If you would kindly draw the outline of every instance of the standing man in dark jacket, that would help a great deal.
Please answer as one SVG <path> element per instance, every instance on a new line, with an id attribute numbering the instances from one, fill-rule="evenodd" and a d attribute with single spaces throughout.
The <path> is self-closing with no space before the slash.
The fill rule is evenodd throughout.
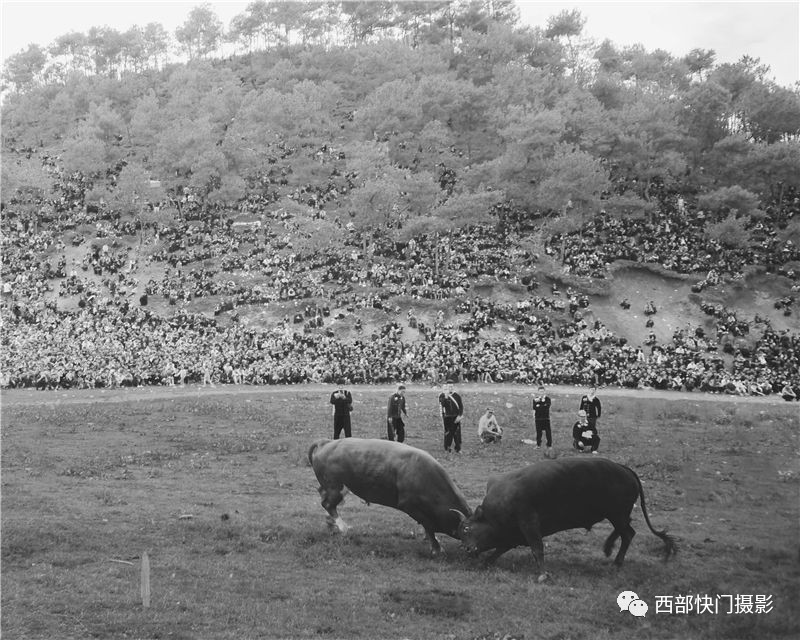
<path id="1" fill-rule="evenodd" d="M 447 379 L 445 383 L 443 392 L 439 396 L 439 401 L 444 429 L 444 445 L 445 451 L 450 452 L 453 445 L 455 446 L 455 452 L 460 454 L 462 441 L 461 434 L 461 423 L 463 416 L 463 402 L 459 394 L 453 390 L 453 380 Z"/>
<path id="2" fill-rule="evenodd" d="M 601 415 L 601 404 L 599 398 L 596 397 L 596 387 L 592 386 L 586 394 L 582 396 L 578 410 L 582 410 L 586 411 L 588 423 L 591 429 L 596 430 L 596 424 L 598 419 Z"/>
<path id="3" fill-rule="evenodd" d="M 339 439 L 341 433 L 344 429 L 344 437 L 351 437 L 351 419 L 350 414 L 352 411 L 352 397 L 350 392 L 344 388 L 345 384 L 344 378 L 337 379 L 337 390 L 332 393 L 330 399 L 330 404 L 333 405 L 332 409 L 332 413 L 334 425 L 334 439 Z"/>
<path id="4" fill-rule="evenodd" d="M 552 446 L 552 437 L 550 419 L 550 415 L 551 399 L 546 395 L 544 386 L 540 385 L 537 390 L 537 392 L 532 401 L 532 407 L 534 418 L 536 433 L 536 445 L 537 449 L 541 447 L 543 431 L 546 435 L 546 445 L 549 450 Z"/>
<path id="5" fill-rule="evenodd" d="M 405 391 L 405 386 L 401 384 L 397 387 L 397 391 L 390 397 L 387 410 L 387 432 L 389 440 L 395 440 L 395 434 L 398 442 L 404 442 L 405 438 L 403 415 L 407 417 L 406 402 L 404 395 Z"/>

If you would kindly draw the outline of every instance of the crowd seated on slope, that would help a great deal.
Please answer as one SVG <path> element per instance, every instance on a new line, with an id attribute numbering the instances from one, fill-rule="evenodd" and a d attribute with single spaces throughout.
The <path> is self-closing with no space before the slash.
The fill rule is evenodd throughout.
<path id="1" fill-rule="evenodd" d="M 589 300 L 569 290 L 543 296 L 532 279 L 519 276 L 530 271 L 536 257 L 518 246 L 519 227 L 472 226 L 449 234 L 423 235 L 405 242 L 355 230 L 344 215 L 325 211 L 349 185 L 349 177 L 336 176 L 319 189 L 308 183 L 290 193 L 338 228 L 338 245 L 313 250 L 292 246 L 297 236 L 291 215 L 266 211 L 290 182 L 285 168 L 278 168 L 264 179 L 265 197 L 250 197 L 241 206 L 249 213 L 264 216 L 265 224 L 236 230 L 226 216 L 193 220 L 191 198 L 184 203 L 187 216 L 171 225 L 155 225 L 145 247 L 127 241 L 144 232 L 101 205 L 85 205 L 86 181 L 79 175 L 61 176 L 59 196 L 45 203 L 6 202 L 2 247 L 3 387 L 80 388 L 196 383 L 210 371 L 213 381 L 236 384 L 288 384 L 332 381 L 343 376 L 353 383 L 436 382 L 444 378 L 481 382 L 600 384 L 760 395 L 780 392 L 787 382 L 799 386 L 800 354 L 798 337 L 757 320 L 752 323 L 717 305 L 703 306 L 716 323 L 711 335 L 688 328 L 676 332 L 668 344 L 629 345 L 598 321 L 587 322 L 583 315 Z M 614 220 L 600 213 L 582 235 L 549 238 L 547 253 L 564 250 L 565 262 L 576 274 L 602 277 L 609 262 L 619 258 L 658 263 L 674 271 L 734 274 L 751 261 L 778 271 L 798 258 L 795 247 L 777 242 L 774 227 L 786 218 L 772 210 L 762 222 L 763 241 L 739 252 L 701 242 L 700 219 L 671 211 L 653 220 Z M 240 319 L 241 306 L 276 303 L 296 309 L 270 328 L 257 328 Z M 522 284 L 528 292 L 520 301 L 504 303 L 481 296 L 474 285 L 481 279 Z M 441 310 L 431 322 L 411 308 L 451 299 L 447 315 Z M 214 315 L 189 312 L 190 301 L 211 297 Z M 76 237 L 82 258 L 67 262 L 65 240 Z M 377 329 L 365 330 L 361 316 L 367 309 L 378 315 Z M 160 297 L 172 308 L 167 314 L 156 313 L 150 300 Z M 162 274 L 140 284 L 137 276 L 145 266 Z M 68 298 L 77 298 L 77 308 L 64 304 Z M 399 300 L 408 308 L 404 324 Z M 747 335 L 751 348 L 736 342 Z M 353 330 L 343 339 L 341 329 Z"/>
<path id="2" fill-rule="evenodd" d="M 800 206 L 794 199 L 781 210 L 782 216 L 775 216 L 775 226 L 770 225 L 770 231 L 754 235 L 755 241 L 745 248 L 724 247 L 718 240 L 708 238 L 704 231 L 708 217 L 701 211 L 663 212 L 656 219 L 638 218 L 613 218 L 602 211 L 577 233 L 550 236 L 545 246 L 546 253 L 561 262 L 565 272 L 579 276 L 598 278 L 607 278 L 609 264 L 621 259 L 659 265 L 665 269 L 680 273 L 708 273 L 741 276 L 746 265 L 764 264 L 770 272 L 784 269 L 783 274 L 795 279 L 800 278 L 800 274 L 785 268 L 788 263 L 800 261 L 800 249 L 790 240 L 781 241 L 775 230 L 778 224 L 800 213 Z M 757 223 L 763 231 L 765 223 Z"/>
<path id="3" fill-rule="evenodd" d="M 777 332 L 767 325 L 753 348 L 736 348 L 732 371 L 725 368 L 717 339 L 684 330 L 676 332 L 671 342 L 645 351 L 618 338 L 597 321 L 590 325 L 573 317 L 557 327 L 546 314 L 534 314 L 530 305 L 500 304 L 476 298 L 463 302 L 452 318 L 439 317 L 429 326 L 418 327 L 422 340 L 405 341 L 398 308 L 385 309 L 386 321 L 381 328 L 348 341 L 337 339 L 332 331 L 308 331 L 305 326 L 310 320 L 327 330 L 337 322 L 330 309 L 308 308 L 298 312 L 304 330 L 299 330 L 297 316 L 287 316 L 272 329 L 262 330 L 232 321 L 223 327 L 212 318 L 180 309 L 166 318 L 124 298 L 115 301 L 94 284 L 83 290 L 85 305 L 65 313 L 39 299 L 33 304 L 6 299 L 4 385 L 9 387 L 84 388 L 200 382 L 207 368 L 216 382 L 234 382 L 234 370 L 241 384 L 288 384 L 332 381 L 343 376 L 353 383 L 436 382 L 443 376 L 466 381 L 571 384 L 597 383 L 637 388 L 678 389 L 757 395 L 779 392 L 786 380 L 796 381 L 800 340 L 786 332 Z M 490 341 L 482 337 L 482 328 L 502 328 L 508 335 Z"/>

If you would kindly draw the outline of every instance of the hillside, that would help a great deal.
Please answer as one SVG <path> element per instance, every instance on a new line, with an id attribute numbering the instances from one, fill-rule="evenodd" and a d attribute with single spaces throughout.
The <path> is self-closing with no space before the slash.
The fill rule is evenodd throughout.
<path id="1" fill-rule="evenodd" d="M 137 67 L 86 68 L 86 58 L 65 51 L 63 65 L 49 75 L 17 65 L 2 106 L 3 385 L 28 387 L 154 385 L 190 380 L 271 384 L 331 381 L 339 377 L 362 383 L 458 379 L 698 389 L 746 394 L 779 393 L 788 381 L 800 390 L 800 341 L 795 300 L 800 284 L 800 96 L 767 81 L 757 63 L 745 57 L 734 66 L 633 50 L 570 41 L 581 30 L 517 28 L 511 14 L 474 15 L 468 11 L 445 29 L 434 13 L 450 9 L 444 4 L 425 9 L 428 27 L 409 40 L 411 14 L 404 14 L 402 34 L 356 30 L 348 43 L 283 44 L 215 60 L 199 55 L 180 65 L 141 59 Z M 659 311 L 645 318 L 644 307 L 651 300 Z"/>
<path id="2" fill-rule="evenodd" d="M 588 324 L 598 320 L 616 335 L 635 345 L 643 344 L 649 333 L 644 312 L 645 303 L 652 300 L 657 308 L 652 329 L 661 343 L 669 343 L 675 330 L 684 327 L 703 327 L 708 331 L 713 330 L 713 319 L 699 307 L 702 301 L 719 304 L 735 313 L 738 317 L 753 321 L 756 315 L 768 319 L 777 331 L 800 332 L 800 317 L 797 313 L 787 316 L 773 304 L 779 299 L 795 295 L 790 278 L 766 274 L 757 270 L 740 280 L 727 280 L 696 295 L 690 288 L 699 280 L 697 276 L 673 274 L 631 264 L 617 267 L 609 279 L 602 281 L 603 293 L 597 293 L 597 283 L 591 280 L 569 279 L 571 289 L 578 294 L 587 294 L 590 304 L 583 314 Z M 467 314 L 452 313 L 450 304 L 437 304 L 433 301 L 413 302 L 402 296 L 389 297 L 389 305 L 400 309 L 399 314 L 374 313 L 370 310 L 358 309 L 348 313 L 346 306 L 331 308 L 332 314 L 345 313 L 348 317 L 336 326 L 337 333 L 346 339 L 357 335 L 351 329 L 356 316 L 362 320 L 365 336 L 375 331 L 390 318 L 403 326 L 403 339 L 414 341 L 424 338 L 408 325 L 407 312 L 413 307 L 422 321 L 432 325 L 439 308 L 443 310 L 448 321 L 455 323 L 466 320 Z M 322 307 L 327 301 L 321 296 L 288 302 L 240 306 L 236 308 L 242 322 L 266 331 L 288 315 L 302 312 L 306 305 Z M 470 289 L 480 291 L 481 296 L 494 302 L 510 303 L 526 299 L 528 293 L 523 287 L 495 282 Z M 130 293 L 131 300 L 137 300 L 144 293 L 146 281 L 163 279 L 164 269 L 155 265 L 132 272 L 139 283 Z M 213 317 L 214 306 L 223 302 L 224 296 L 208 296 L 183 304 L 180 308 Z M 46 296 L 61 310 L 76 310 L 81 296 L 57 296 L 58 278 L 49 281 L 54 290 Z M 550 292 L 553 282 L 561 286 L 560 298 L 566 300 L 564 277 L 543 276 L 539 288 L 542 293 Z M 156 297 L 149 300 L 150 309 L 162 315 L 170 315 L 174 310 L 167 301 Z M 84 248 L 67 245 L 64 253 L 67 263 L 83 259 Z M 102 277 L 86 272 L 86 279 L 102 285 Z M 633 304 L 629 310 L 622 309 L 619 303 L 627 298 Z M 215 271 L 219 270 L 219 264 L 212 260 L 204 265 Z M 363 297 L 375 288 L 355 287 Z M 557 273 L 557 264 L 551 262 L 544 271 Z M 132 238 L 127 244 L 135 252 L 138 242 Z M 223 325 L 230 319 L 227 314 L 217 319 Z M 483 331 L 483 335 L 495 335 L 498 331 Z M 50 260 L 58 260 L 54 252 Z"/>

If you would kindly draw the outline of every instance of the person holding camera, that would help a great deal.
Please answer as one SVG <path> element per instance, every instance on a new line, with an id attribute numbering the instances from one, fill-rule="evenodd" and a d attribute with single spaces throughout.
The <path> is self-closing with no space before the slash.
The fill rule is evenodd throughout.
<path id="1" fill-rule="evenodd" d="M 353 407 L 353 403 L 351 393 L 345 389 L 345 379 L 340 377 L 337 381 L 337 390 L 332 393 L 330 399 L 330 403 L 332 405 L 332 414 L 334 426 L 334 439 L 338 439 L 344 430 L 344 437 L 351 437 L 351 414 Z"/>

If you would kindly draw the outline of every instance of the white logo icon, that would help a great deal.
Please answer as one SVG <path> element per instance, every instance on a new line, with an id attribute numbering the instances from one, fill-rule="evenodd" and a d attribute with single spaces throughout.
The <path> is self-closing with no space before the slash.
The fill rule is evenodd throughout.
<path id="1" fill-rule="evenodd" d="M 627 611 L 632 615 L 638 617 L 644 617 L 648 609 L 648 605 L 643 601 L 639 597 L 635 592 L 629 591 L 623 591 L 617 598 L 617 603 L 621 611 Z"/>

